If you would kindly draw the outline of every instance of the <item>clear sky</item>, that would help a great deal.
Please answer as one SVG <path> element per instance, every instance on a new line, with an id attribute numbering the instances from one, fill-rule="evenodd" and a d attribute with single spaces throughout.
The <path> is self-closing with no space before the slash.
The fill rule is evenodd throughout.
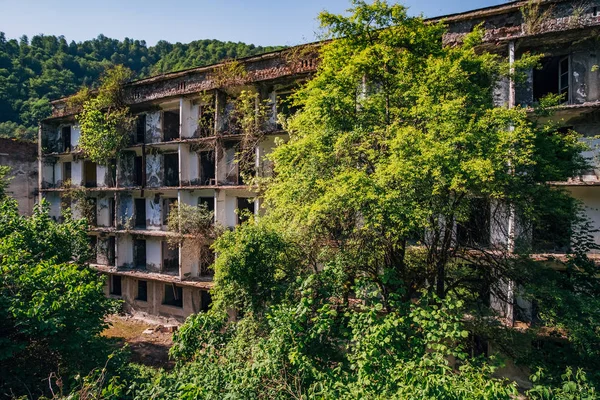
<path id="1" fill-rule="evenodd" d="M 96 37 L 100 33 L 112 38 L 122 39 L 126 37 L 144 40 L 151 46 L 161 39 L 171 42 L 187 42 L 199 39 L 216 39 L 236 42 L 240 41 L 257 45 L 295 45 L 316 40 L 315 33 L 318 27 L 316 17 L 322 9 L 341 14 L 350 6 L 349 0 L 155 0 L 0 0 L 0 29 L 9 38 L 17 38 L 24 34 L 30 37 L 36 34 L 64 35 L 68 41 L 80 41 Z M 405 0 L 404 4 L 408 6 L 411 14 L 422 14 L 431 17 L 504 3 L 504 0 Z"/>

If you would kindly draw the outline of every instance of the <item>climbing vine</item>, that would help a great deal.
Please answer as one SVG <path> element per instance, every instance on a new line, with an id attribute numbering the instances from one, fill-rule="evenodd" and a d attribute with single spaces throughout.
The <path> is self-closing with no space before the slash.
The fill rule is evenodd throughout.
<path id="1" fill-rule="evenodd" d="M 97 163 L 106 164 L 108 160 L 117 156 L 130 142 L 130 133 L 133 129 L 136 120 L 126 103 L 124 97 L 123 84 L 132 78 L 132 71 L 120 64 L 105 71 L 100 80 L 100 84 L 97 90 L 91 91 L 87 88 L 82 89 L 70 102 L 80 102 L 82 111 L 76 117 L 81 129 L 80 146 L 88 158 Z"/>

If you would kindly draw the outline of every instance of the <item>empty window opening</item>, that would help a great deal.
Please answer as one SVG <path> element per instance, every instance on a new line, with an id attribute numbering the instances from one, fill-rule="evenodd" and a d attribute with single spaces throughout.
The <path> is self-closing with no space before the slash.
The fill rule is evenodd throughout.
<path id="1" fill-rule="evenodd" d="M 212 298 L 209 292 L 201 289 L 200 294 L 200 311 L 207 312 L 209 311 L 210 306 L 212 302 Z"/>
<path id="2" fill-rule="evenodd" d="M 116 160 L 114 159 L 110 159 L 106 165 L 107 171 L 105 175 L 105 185 L 108 187 L 115 187 L 116 185 Z"/>
<path id="3" fill-rule="evenodd" d="M 84 186 L 90 188 L 97 187 L 97 164 L 91 161 L 85 161 L 83 167 L 84 165 Z"/>
<path id="4" fill-rule="evenodd" d="M 163 272 L 172 273 L 179 273 L 179 248 L 170 246 L 166 241 L 162 241 L 163 266 Z"/>
<path id="5" fill-rule="evenodd" d="M 200 137 L 209 137 L 214 135 L 215 121 L 214 98 L 211 98 L 209 104 L 201 104 L 199 110 L 198 133 Z"/>
<path id="6" fill-rule="evenodd" d="M 109 267 L 110 266 L 114 266 L 115 264 L 115 248 L 116 238 L 113 236 L 111 236 L 107 238 L 106 249 L 106 254 Z"/>
<path id="7" fill-rule="evenodd" d="M 254 204 L 253 199 L 247 198 L 237 197 L 237 218 L 238 224 L 241 224 L 249 219 L 254 213 Z"/>
<path id="8" fill-rule="evenodd" d="M 199 206 L 204 205 L 208 211 L 213 212 L 215 211 L 215 202 L 214 197 L 199 197 L 198 200 L 198 204 Z"/>
<path id="9" fill-rule="evenodd" d="M 178 139 L 179 137 L 180 117 L 179 110 L 174 110 L 172 111 L 166 111 L 163 113 L 164 117 L 163 126 L 164 141 L 172 141 Z"/>
<path id="10" fill-rule="evenodd" d="M 145 182 L 144 181 L 144 172 L 143 157 L 141 156 L 136 156 L 134 160 L 134 185 L 137 186 L 143 186 Z"/>
<path id="11" fill-rule="evenodd" d="M 210 246 L 203 246 L 201 252 L 201 256 L 199 262 L 199 275 L 203 277 L 214 276 L 214 270 L 210 267 L 214 264 L 215 258 L 215 254 L 210 248 Z"/>
<path id="12" fill-rule="evenodd" d="M 121 276 L 114 275 L 110 275 L 110 294 L 118 296 L 122 296 L 121 280 Z"/>
<path id="13" fill-rule="evenodd" d="M 215 173 L 215 151 L 202 151 L 199 153 L 200 171 L 200 185 L 212 185 L 216 184 Z"/>
<path id="14" fill-rule="evenodd" d="M 293 92 L 289 91 L 287 92 L 277 93 L 277 99 L 276 108 L 278 119 L 278 126 L 280 130 L 282 127 L 279 123 L 279 116 L 282 116 L 284 118 L 288 118 L 296 114 L 301 108 L 301 107 L 294 104 L 293 97 Z"/>
<path id="15" fill-rule="evenodd" d="M 561 102 L 565 103 L 569 103 L 570 69 L 570 60 L 568 55 L 561 57 L 548 57 L 541 60 L 541 69 L 534 69 L 533 78 L 533 96 L 535 101 L 538 101 L 546 96 L 554 94 L 561 96 Z"/>
<path id="16" fill-rule="evenodd" d="M 147 281 L 143 280 L 138 280 L 137 283 L 137 293 L 136 300 L 143 301 L 147 301 Z"/>
<path id="17" fill-rule="evenodd" d="M 97 218 L 98 210 L 97 199 L 95 198 L 89 197 L 84 200 L 85 202 L 86 200 L 86 205 L 85 210 L 86 214 L 85 216 L 88 222 L 91 226 L 97 226 Z"/>
<path id="18" fill-rule="evenodd" d="M 136 130 L 135 143 L 142 144 L 140 143 L 145 143 L 146 129 L 146 114 L 141 114 L 137 116 Z"/>
<path id="19" fill-rule="evenodd" d="M 251 165 L 245 164 L 241 165 L 238 165 L 239 172 L 238 177 L 238 184 L 241 185 L 246 185 L 251 183 L 251 181 L 255 175 L 256 168 L 254 164 Z"/>
<path id="20" fill-rule="evenodd" d="M 134 268 L 145 270 L 147 262 L 146 261 L 146 240 L 142 239 L 135 239 L 133 248 L 134 254 Z"/>
<path id="21" fill-rule="evenodd" d="M 64 162 L 63 167 L 63 186 L 67 186 L 71 185 L 72 173 L 72 163 L 70 162 Z"/>
<path id="22" fill-rule="evenodd" d="M 485 199 L 475 198 L 470 201 L 470 208 L 468 218 L 466 221 L 457 224 L 457 242 L 463 246 L 486 247 L 490 245 L 490 222 L 491 214 L 489 202 Z"/>
<path id="23" fill-rule="evenodd" d="M 71 145 L 72 147 L 71 140 L 71 126 L 63 126 L 61 130 L 61 137 L 63 148 L 63 152 L 67 152 L 71 151 Z"/>
<path id="24" fill-rule="evenodd" d="M 174 284 L 165 284 L 164 291 L 164 297 L 163 304 L 181 308 L 183 305 L 183 292 L 182 287 L 177 286 Z"/>
<path id="25" fill-rule="evenodd" d="M 164 200 L 163 198 L 162 219 L 162 225 L 167 227 L 168 223 L 169 215 L 174 206 L 177 201 L 177 198 L 165 198 Z"/>
<path id="26" fill-rule="evenodd" d="M 179 186 L 179 161 L 177 153 L 170 153 L 164 155 L 165 179 L 165 186 Z"/>
<path id="27" fill-rule="evenodd" d="M 135 228 L 140 229 L 146 229 L 146 200 L 143 198 L 139 199 L 134 199 L 135 223 Z"/>
<path id="28" fill-rule="evenodd" d="M 115 202 L 114 198 L 109 198 L 107 202 L 108 204 L 108 217 L 107 226 L 110 227 L 114 227 L 115 223 Z"/>

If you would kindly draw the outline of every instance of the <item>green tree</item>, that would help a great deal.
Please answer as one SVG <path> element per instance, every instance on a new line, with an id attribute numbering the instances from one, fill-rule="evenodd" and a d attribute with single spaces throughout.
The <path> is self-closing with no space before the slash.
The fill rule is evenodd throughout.
<path id="1" fill-rule="evenodd" d="M 85 265 L 90 255 L 85 222 L 72 220 L 67 216 L 64 223 L 57 223 L 50 217 L 47 202 L 37 206 L 31 217 L 19 216 L 15 199 L 6 198 L 0 204 L 0 390 L 3 396 L 25 395 L 38 396 L 48 391 L 48 379 L 53 372 L 67 388 L 72 382 L 72 378 L 79 373 L 87 373 L 105 361 L 108 349 L 99 334 L 107 326 L 103 318 L 114 309 L 114 303 L 103 295 L 103 278 Z"/>

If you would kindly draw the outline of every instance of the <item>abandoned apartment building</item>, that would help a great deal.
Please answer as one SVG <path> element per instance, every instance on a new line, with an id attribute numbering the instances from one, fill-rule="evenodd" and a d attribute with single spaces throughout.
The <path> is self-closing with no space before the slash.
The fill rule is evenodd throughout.
<path id="1" fill-rule="evenodd" d="M 169 247 L 166 217 L 175 201 L 192 205 L 204 204 L 214 212 L 214 222 L 233 229 L 244 215 L 235 210 L 261 211 L 260 202 L 252 188 L 243 181 L 235 155 L 242 139 L 234 116 L 235 98 L 244 90 L 253 89 L 271 106 L 265 134 L 254 149 L 254 174 L 269 174 L 271 168 L 265 157 L 275 146 L 276 138 L 286 139 L 287 135 L 277 123 L 277 114 L 292 112 L 285 99 L 317 69 L 319 43 L 315 43 L 244 59 L 237 61 L 246 72 L 243 78 L 224 85 L 215 78 L 222 64 L 181 71 L 131 82 L 124 87 L 131 110 L 138 116 L 137 128 L 131 134 L 131 143 L 119 160 L 106 165 L 98 165 L 86 159 L 78 149 L 79 129 L 66 99 L 53 101 L 53 115 L 40 123 L 40 194 L 50 203 L 52 215 L 59 220 L 62 208 L 74 206 L 67 193 L 74 188 L 81 189 L 94 208 L 89 235 L 97 251 L 93 267 L 108 275 L 107 295 L 121 297 L 130 311 L 180 319 L 207 308 L 210 302 L 211 276 L 210 261 L 200 259 L 193 243 L 186 240 L 177 248 Z M 600 0 L 585 3 L 566 1 L 543 1 L 539 18 L 532 22 L 522 9 L 528 2 L 514 2 L 439 18 L 449 25 L 444 40 L 447 45 L 457 43 L 480 23 L 485 28 L 484 49 L 513 61 L 525 53 L 543 53 L 542 68 L 528 71 L 526 83 L 517 85 L 507 80 L 498 82 L 494 100 L 498 106 L 530 105 L 549 93 L 562 94 L 564 102 L 555 115 L 566 129 L 572 128 L 583 134 L 590 147 L 585 156 L 595 162 L 596 135 L 600 132 L 600 45 L 596 39 L 600 29 Z M 595 168 L 580 176 L 556 184 L 567 188 L 575 198 L 581 200 L 595 227 L 600 227 L 600 169 Z M 508 239 L 495 237 L 488 213 L 479 213 L 471 219 L 476 228 L 470 231 L 484 242 Z M 566 236 L 538 247 L 541 254 L 560 254 L 568 247 L 570 238 Z M 513 311 L 510 303 L 505 313 L 511 320 L 532 318 Z M 600 233 L 595 239 L 600 245 Z"/>

